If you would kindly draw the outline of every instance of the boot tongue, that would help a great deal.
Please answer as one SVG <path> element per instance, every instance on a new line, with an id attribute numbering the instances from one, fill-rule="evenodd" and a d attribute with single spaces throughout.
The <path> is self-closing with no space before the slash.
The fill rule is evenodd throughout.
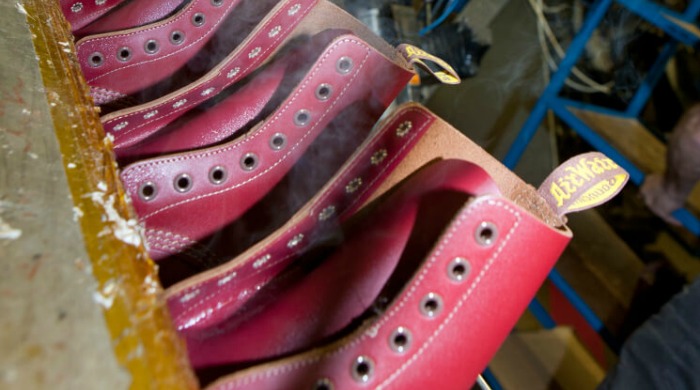
<path id="1" fill-rule="evenodd" d="M 590 152 L 573 157 L 562 164 L 543 182 L 538 191 L 558 217 L 562 217 L 566 214 L 586 210 L 607 202 L 620 192 L 629 179 L 629 174 L 608 157 L 599 152 Z"/>

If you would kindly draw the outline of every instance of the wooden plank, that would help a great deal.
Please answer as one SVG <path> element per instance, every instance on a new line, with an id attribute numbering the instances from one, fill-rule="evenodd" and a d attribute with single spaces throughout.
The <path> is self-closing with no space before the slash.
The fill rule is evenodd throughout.
<path id="1" fill-rule="evenodd" d="M 700 41 L 700 28 L 696 25 L 692 23 L 689 23 L 674 17 L 667 14 L 663 14 L 664 18 L 665 18 L 678 26 L 690 34 L 695 36 Z"/>
<path id="2" fill-rule="evenodd" d="M 585 264 L 584 260 L 580 257 L 569 247 L 560 258 L 557 264 L 556 269 L 569 284 L 587 304 L 613 334 L 618 334 L 624 323 L 625 317 L 629 309 L 629 301 L 622 301 L 615 290 L 611 290 L 609 286 L 610 282 L 600 278 Z"/>
<path id="3" fill-rule="evenodd" d="M 3 3 L 3 14 L 21 15 L 25 36 L 17 41 L 2 40 L 11 48 L 26 47 L 33 62 L 16 73 L 34 72 L 36 79 L 32 84 L 33 100 L 46 116 L 41 122 L 30 118 L 13 130 L 23 138 L 30 129 L 37 127 L 26 144 L 47 149 L 47 156 L 34 152 L 8 169 L 6 186 L 1 187 L 26 203 L 28 213 L 37 213 L 34 229 L 26 232 L 32 251 L 45 250 L 52 255 L 51 266 L 65 265 L 49 277 L 57 278 L 49 291 L 31 292 L 18 299 L 17 304 L 35 308 L 46 307 L 42 316 L 20 311 L 24 316 L 19 326 L 31 329 L 35 326 L 46 331 L 37 337 L 60 337 L 59 352 L 48 354 L 45 347 L 31 349 L 30 355 L 45 362 L 34 376 L 41 377 L 44 372 L 60 371 L 60 377 L 43 378 L 51 388 L 196 388 L 196 381 L 187 361 L 184 346 L 174 329 L 161 296 L 154 265 L 148 258 L 138 233 L 133 228 L 134 215 L 127 203 L 112 154 L 78 65 L 69 28 L 56 1 L 27 0 L 22 3 Z M 73 323 L 69 330 L 51 327 L 57 317 L 60 321 L 87 299 L 93 310 L 104 315 L 100 326 L 94 321 Z M 83 275 L 93 276 L 97 286 L 83 284 L 67 271 L 79 258 Z M 1 259 L 19 258 L 35 252 L 11 252 Z M 54 303 L 68 301 L 66 312 L 57 311 Z M 29 84 L 14 85 L 13 91 L 26 91 Z M 83 252 L 79 257 L 61 252 L 69 249 Z M 82 334 L 101 331 L 104 335 L 84 338 Z M 21 215 L 10 222 L 22 227 L 23 219 Z M 61 378 L 71 380 L 72 386 L 61 386 Z M 12 59 L 12 55 L 3 54 L 3 64 Z M 104 344 L 113 354 L 99 348 Z M 13 386 L 19 388 L 33 388 L 37 386 Z M 10 251 L 20 247 L 11 244 Z"/>
<path id="4" fill-rule="evenodd" d="M 628 305 L 634 297 L 638 281 L 644 270 L 644 264 L 632 249 L 627 245 L 595 210 L 588 210 L 584 212 L 569 215 L 568 225 L 575 233 L 569 248 L 579 257 L 586 267 L 622 305 Z"/>
<path id="5" fill-rule="evenodd" d="M 579 118 L 646 174 L 664 172 L 666 165 L 666 146 L 637 120 L 633 118 L 623 118 L 569 107 L 569 110 Z M 697 215 L 700 208 L 700 185 L 696 185 L 687 202 L 687 207 Z"/>
<path id="6" fill-rule="evenodd" d="M 543 330 L 528 332 L 515 332 L 509 336 L 490 364 L 490 368 L 504 389 L 546 390 L 551 389 L 595 389 L 604 377 L 605 373 L 580 343 L 570 328 L 564 327 L 558 327 L 551 330 Z"/>
<path id="7" fill-rule="evenodd" d="M 655 242 L 648 245 L 645 249 L 651 252 L 656 252 L 663 255 L 675 269 L 689 282 L 700 276 L 700 257 L 692 255 L 672 237 L 666 232 L 661 231 L 658 235 Z"/>

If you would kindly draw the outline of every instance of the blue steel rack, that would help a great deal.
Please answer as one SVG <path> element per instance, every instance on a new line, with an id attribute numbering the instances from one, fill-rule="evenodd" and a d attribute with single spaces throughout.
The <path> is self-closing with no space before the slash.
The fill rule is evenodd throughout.
<path id="1" fill-rule="evenodd" d="M 633 183 L 640 186 L 645 177 L 645 172 L 590 126 L 576 113 L 585 112 L 625 120 L 634 120 L 640 115 L 652 93 L 654 87 L 663 75 L 668 62 L 675 54 L 679 44 L 695 46 L 700 42 L 700 30 L 695 23 L 700 11 L 700 0 L 690 0 L 684 13 L 677 13 L 648 0 L 597 0 L 589 10 L 587 17 L 580 30 L 570 44 L 565 56 L 529 116 L 504 159 L 504 164 L 512 169 L 517 164 L 549 110 L 550 110 L 591 145 L 610 157 L 629 172 Z M 610 8 L 615 3 L 625 7 L 643 19 L 664 31 L 671 39 L 663 48 L 627 107 L 624 111 L 618 111 L 561 98 L 560 93 L 570 73 L 583 53 L 587 42 Z M 591 327 L 596 330 L 613 350 L 618 350 L 619 346 L 606 329 L 603 323 L 555 269 L 549 276 L 549 280 L 559 289 L 586 320 Z M 700 222 L 695 214 L 684 208 L 674 212 L 673 216 L 695 235 L 700 237 Z M 555 323 L 538 301 L 534 300 L 530 306 L 530 310 L 545 327 L 554 327 Z"/>

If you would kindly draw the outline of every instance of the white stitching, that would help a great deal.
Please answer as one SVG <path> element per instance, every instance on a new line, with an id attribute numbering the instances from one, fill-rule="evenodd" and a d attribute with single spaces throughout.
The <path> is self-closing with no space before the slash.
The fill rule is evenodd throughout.
<path id="1" fill-rule="evenodd" d="M 334 350 L 312 358 L 295 362 L 266 370 L 251 376 L 242 378 L 237 381 L 225 384 L 223 388 L 230 389 L 252 383 L 261 379 L 268 378 L 295 370 L 323 359 L 329 358 L 357 345 L 372 334 L 376 334 L 380 328 L 404 306 L 421 284 L 429 270 L 437 261 L 443 249 L 453 237 L 456 231 L 468 216 L 474 211 L 473 207 L 468 207 L 453 225 L 448 234 L 441 242 L 440 246 L 426 263 L 409 290 L 402 299 L 389 313 L 384 315 L 377 324 L 370 327 L 352 341 Z M 388 378 L 379 386 L 382 386 L 397 376 L 415 360 L 439 334 L 443 330 L 464 304 L 497 259 L 516 230 L 519 226 L 521 218 L 519 213 L 504 202 L 490 200 L 489 204 L 503 207 L 515 216 L 516 220 L 506 236 L 469 288 L 462 296 L 455 306 L 433 334 L 411 358 L 398 370 Z"/>
<path id="2" fill-rule="evenodd" d="M 373 188 L 375 182 L 381 178 L 386 171 L 403 152 L 418 134 L 421 134 L 424 128 L 430 124 L 429 117 L 425 111 L 419 108 L 411 108 L 400 114 L 397 114 L 385 129 L 385 134 L 380 137 L 376 137 L 372 142 L 371 146 L 360 148 L 362 151 L 372 150 L 372 146 L 384 141 L 384 136 L 391 136 L 390 130 L 394 129 L 397 120 L 404 117 L 409 114 L 416 113 L 424 115 L 427 120 L 423 123 L 418 131 L 414 132 L 409 140 L 403 143 L 396 153 L 392 156 L 390 161 L 384 166 L 376 176 L 347 206 L 346 210 L 350 210 L 366 192 Z M 368 153 L 359 153 L 349 167 L 339 174 L 335 185 L 320 199 L 312 206 L 310 215 L 315 215 L 313 210 L 317 209 L 318 205 L 325 202 L 344 182 L 344 178 L 349 176 L 362 161 L 362 157 Z M 201 296 L 199 302 L 184 310 L 181 314 L 176 316 L 177 320 L 197 310 L 200 306 L 204 306 L 210 299 L 218 295 L 217 291 Z M 204 284 L 208 284 L 211 280 L 204 280 L 177 293 L 174 297 L 185 294 L 189 291 L 202 288 Z M 293 256 L 291 253 L 286 256 L 270 262 L 266 268 L 269 268 L 286 260 Z M 287 236 L 296 229 L 296 225 L 289 228 L 281 237 L 280 242 L 284 242 L 283 238 Z M 256 276 L 263 271 L 257 271 L 246 276 L 243 280 Z M 256 253 L 255 259 L 260 254 L 270 249 L 266 248 L 267 249 Z M 230 299 L 221 303 L 225 305 L 236 299 Z M 238 267 L 232 267 L 231 269 L 226 268 L 221 272 L 227 272 Z M 212 280 L 219 276 L 212 276 Z M 345 210 L 341 215 L 346 214 Z"/>
<path id="3" fill-rule="evenodd" d="M 189 86 L 184 94 L 181 89 L 170 94 L 171 97 L 161 103 L 146 106 L 142 109 L 137 111 L 110 119 L 104 123 L 105 126 L 121 118 L 139 114 L 152 108 L 159 108 L 167 105 L 174 100 L 192 93 L 194 89 L 214 83 L 221 79 L 222 72 L 220 70 L 215 77 L 209 78 L 206 75 L 199 80 L 203 81 L 196 82 Z M 235 48 L 231 57 L 224 60 L 218 68 L 222 70 L 229 67 L 232 63 L 240 58 L 251 43 L 256 40 L 266 27 L 274 21 L 284 9 L 280 8 L 277 14 L 273 15 L 265 24 L 251 34 L 250 42 L 244 47 L 241 45 L 240 50 Z M 123 133 L 126 135 L 138 129 L 176 114 L 189 108 L 190 104 L 180 109 L 167 112 L 156 119 L 141 123 L 128 132 Z M 265 50 L 263 54 L 260 58 L 265 58 L 268 52 L 278 47 L 278 42 L 288 35 L 284 34 L 277 36 Z M 252 61 L 243 71 L 238 74 L 240 76 L 246 73 L 251 67 L 256 65 L 258 61 Z M 300 17 L 298 20 L 302 20 L 313 8 L 314 2 Z M 239 79 L 232 79 L 223 85 L 224 88 Z M 296 25 L 292 25 L 292 32 Z"/>
<path id="4" fill-rule="evenodd" d="M 220 13 L 219 18 L 215 23 L 211 24 L 211 28 L 205 31 L 202 31 L 202 35 L 197 39 L 184 46 L 174 46 L 175 50 L 165 55 L 154 58 L 149 60 L 132 63 L 101 74 L 87 81 L 90 83 L 101 79 L 113 73 L 118 72 L 142 65 L 152 63 L 166 59 L 194 46 L 211 34 L 233 9 L 239 4 L 241 0 L 236 0 L 231 3 L 225 12 Z M 147 29 L 136 31 L 128 34 L 118 35 L 117 34 L 110 36 L 91 39 L 86 41 L 81 44 L 81 50 L 83 45 L 90 44 L 104 40 L 112 40 L 116 38 L 123 38 L 135 35 L 140 35 L 153 30 L 162 29 L 171 24 L 179 21 L 179 19 L 194 12 L 194 7 L 198 1 L 194 1 L 188 5 L 188 9 L 184 9 L 180 15 L 174 17 L 174 19 L 158 26 Z M 89 45 L 89 48 L 94 47 Z"/>
<path id="5" fill-rule="evenodd" d="M 271 120 L 254 133 L 227 147 L 200 153 L 189 153 L 183 156 L 155 161 L 133 167 L 123 173 L 124 180 L 129 182 L 133 175 L 140 174 L 150 167 L 176 162 L 203 158 L 225 153 L 240 147 L 252 141 L 263 133 L 270 127 L 274 126 L 276 122 L 294 103 L 306 88 L 309 82 L 321 68 L 322 62 L 305 81 L 292 98 Z M 361 65 L 342 91 L 313 126 L 299 139 L 297 143 L 293 146 L 273 164 L 263 171 L 248 179 L 221 190 L 191 198 L 162 207 L 140 218 L 144 221 L 160 213 L 182 205 L 228 192 L 254 181 L 271 171 L 290 156 L 316 128 L 321 121 L 332 111 L 353 83 L 361 71 L 369 57 L 368 48 Z M 323 63 L 335 51 L 340 43 L 351 42 L 367 48 L 358 41 L 350 39 L 344 39 L 324 56 Z"/>

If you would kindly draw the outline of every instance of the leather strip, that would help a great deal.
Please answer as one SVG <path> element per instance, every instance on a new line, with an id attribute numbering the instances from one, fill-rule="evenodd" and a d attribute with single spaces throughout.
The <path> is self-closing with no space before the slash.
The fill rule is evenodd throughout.
<path id="1" fill-rule="evenodd" d="M 142 1 L 131 1 L 126 3 L 122 6 L 99 18 L 99 22 L 88 25 L 74 33 L 80 37 L 134 28 L 155 22 L 170 15 L 178 9 L 186 0 L 156 0 Z"/>
<path id="2" fill-rule="evenodd" d="M 274 53 L 304 17 L 315 5 L 318 0 L 287 0 L 280 3 L 244 42 L 221 63 L 204 77 L 185 88 L 169 94 L 151 103 L 145 104 L 125 113 L 119 112 L 104 116 L 102 120 L 105 131 L 115 136 L 115 147 L 127 146 L 131 143 L 122 144 L 122 138 L 135 131 L 144 134 L 153 134 L 186 112 L 214 96 L 220 91 L 244 78 L 256 69 Z M 296 5 L 301 6 L 297 11 Z"/>
<path id="3" fill-rule="evenodd" d="M 176 285 L 167 290 L 166 296 L 173 320 L 180 331 L 200 329 L 222 320 L 236 311 L 257 288 L 267 282 L 288 265 L 295 255 L 307 246 L 308 241 L 291 248 L 287 245 L 296 237 L 308 238 L 331 224 L 344 220 L 354 213 L 382 182 L 384 178 L 398 165 L 430 126 L 434 119 L 421 110 L 410 108 L 400 111 L 386 121 L 384 125 L 364 143 L 329 184 L 304 206 L 294 218 L 270 237 L 234 260 Z M 355 192 L 348 193 L 347 186 L 359 179 L 362 183 Z M 333 210 L 333 214 L 324 220 L 325 210 Z M 412 129 L 405 134 L 398 130 L 405 129 L 409 123 Z"/>
<path id="4" fill-rule="evenodd" d="M 76 31 L 99 18 L 101 16 L 125 1 L 126 0 L 60 0 L 61 8 L 64 15 L 70 24 L 72 31 Z"/>
<path id="5" fill-rule="evenodd" d="M 89 86 L 113 90 L 128 95 L 145 88 L 158 81 L 166 78 L 181 67 L 201 49 L 213 35 L 221 23 L 235 10 L 242 0 L 228 0 L 221 6 L 216 6 L 209 0 L 193 0 L 185 8 L 163 21 L 127 30 L 85 37 L 76 43 L 76 49 L 79 62 Z M 149 39 L 158 43 L 158 51 L 154 53 L 147 53 L 144 48 Z M 204 15 L 204 24 L 200 26 L 193 26 L 193 19 L 198 14 Z M 183 42 L 176 44 L 171 42 L 171 34 L 179 31 Z M 119 60 L 118 53 L 126 48 L 130 51 L 128 60 Z M 98 66 L 90 63 L 96 53 L 101 54 L 103 59 Z M 105 104 L 107 101 L 96 101 L 96 104 Z M 136 78 L 134 72 L 140 76 Z"/>
<path id="6" fill-rule="evenodd" d="M 313 388 L 322 378 L 337 388 L 349 389 L 369 387 L 383 389 L 427 388 L 458 389 L 469 387 L 494 354 L 569 241 L 567 235 L 550 228 L 509 201 L 494 195 L 486 195 L 470 203 L 458 214 L 417 273 L 388 308 L 347 337 L 318 349 L 236 373 L 213 384 L 210 389 L 254 389 Z M 484 247 L 474 239 L 475 233 L 486 220 L 498 229 L 498 237 L 492 245 Z M 452 281 L 448 275 L 449 264 L 456 258 L 467 259 L 471 271 L 463 281 Z M 412 335 L 410 345 L 402 353 L 391 349 L 389 340 L 396 329 L 408 329 Z M 432 316 L 423 315 L 420 309 L 426 297 L 439 297 L 442 309 Z M 371 363 L 370 374 L 363 380 L 352 376 L 353 368 L 359 357 Z M 534 241 L 542 244 L 524 251 L 522 246 Z"/>
<path id="7" fill-rule="evenodd" d="M 325 52 L 300 86 L 268 120 L 245 136 L 220 146 L 135 163 L 125 168 L 121 176 L 127 190 L 133 200 L 135 209 L 146 226 L 146 237 L 152 237 L 148 230 L 167 230 L 195 241 L 221 227 L 202 224 L 183 224 L 181 219 L 182 213 L 202 213 L 199 209 L 214 201 L 230 202 L 229 218 L 233 219 L 265 193 L 264 188 L 273 186 L 290 168 L 312 141 L 341 109 L 352 102 L 376 99 L 386 108 L 410 77 L 411 73 L 387 61 L 364 42 L 351 36 L 345 36 L 337 39 Z M 224 165 L 230 173 L 228 181 L 223 185 L 212 185 L 205 180 L 211 167 Z M 187 194 L 179 193 L 172 188 L 173 179 L 182 173 L 186 173 L 193 178 L 194 185 Z M 270 151 L 269 137 L 281 130 L 287 131 L 288 145 L 286 149 L 277 153 Z M 152 182 L 159 188 L 159 195 L 149 202 L 138 198 L 138 191 L 143 182 Z M 252 152 L 261 158 L 257 168 L 248 172 L 242 171 L 238 165 L 244 155 Z M 322 101 L 315 97 L 316 86 L 323 84 L 335 85 L 336 92 L 330 100 Z M 381 87 L 377 85 L 367 86 L 367 80 L 358 75 L 366 76 L 365 68 L 386 75 Z M 336 63 L 343 57 L 354 58 L 354 69 L 338 78 Z M 295 115 L 302 109 L 309 113 L 310 122 L 304 126 L 294 126 Z M 155 259 L 159 258 L 158 253 L 152 253 Z"/>

